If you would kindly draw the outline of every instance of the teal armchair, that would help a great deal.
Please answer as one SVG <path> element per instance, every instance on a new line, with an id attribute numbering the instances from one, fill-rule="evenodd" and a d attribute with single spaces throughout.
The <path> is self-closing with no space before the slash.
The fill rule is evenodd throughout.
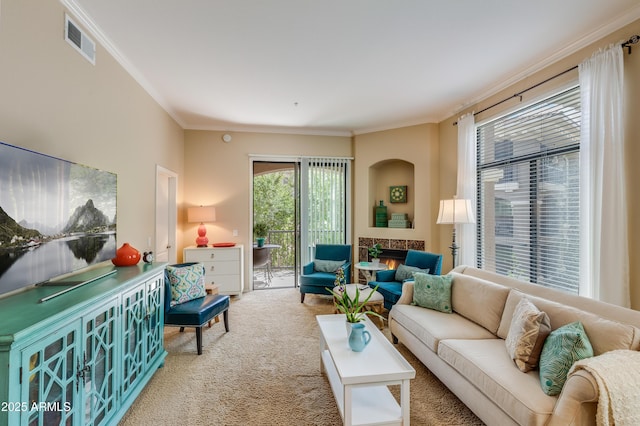
<path id="1" fill-rule="evenodd" d="M 335 272 L 339 267 L 344 271 L 345 283 L 351 283 L 351 265 L 352 245 L 345 245 L 317 244 L 315 250 L 315 260 L 303 266 L 302 273 L 299 280 L 301 297 L 301 303 L 303 303 L 306 293 L 331 295 L 325 288 L 333 288 L 336 276 Z"/>
<path id="2" fill-rule="evenodd" d="M 390 310 L 393 305 L 398 301 L 402 293 L 402 283 L 412 278 L 407 278 L 400 280 L 397 279 L 397 268 L 392 270 L 378 271 L 376 275 L 376 280 L 368 283 L 370 287 L 374 288 L 378 286 L 377 291 L 383 295 L 385 308 Z M 443 256 L 440 254 L 436 254 L 415 250 L 408 250 L 404 265 L 423 270 L 429 269 L 428 273 L 434 275 L 440 275 L 441 271 Z"/>

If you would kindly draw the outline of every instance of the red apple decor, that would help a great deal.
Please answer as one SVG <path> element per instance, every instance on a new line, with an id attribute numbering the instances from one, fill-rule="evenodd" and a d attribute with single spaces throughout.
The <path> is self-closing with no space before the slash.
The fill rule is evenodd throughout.
<path id="1" fill-rule="evenodd" d="M 112 263 L 116 266 L 129 266 L 136 265 L 140 261 L 141 255 L 139 251 L 128 244 L 130 243 L 124 243 L 116 252 L 116 257 L 112 258 Z"/>

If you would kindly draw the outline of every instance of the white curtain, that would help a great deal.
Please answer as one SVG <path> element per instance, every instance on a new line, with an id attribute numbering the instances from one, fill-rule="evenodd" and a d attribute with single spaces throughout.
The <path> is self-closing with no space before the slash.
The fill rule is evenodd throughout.
<path id="1" fill-rule="evenodd" d="M 474 209 L 476 208 L 477 195 L 476 158 L 476 139 L 475 118 L 473 113 L 469 113 L 459 118 L 457 126 L 458 128 L 458 160 L 457 183 L 457 199 L 469 199 Z M 465 224 L 463 225 L 458 225 L 458 242 L 459 248 L 457 265 L 463 265 L 476 266 L 476 224 Z"/>
<path id="2" fill-rule="evenodd" d="M 630 306 L 628 252 L 627 213 L 623 135 L 623 49 L 618 43 L 598 52 L 579 65 L 582 117 L 580 159 L 580 175 L 581 246 L 580 257 L 581 270 L 580 295 L 626 307 Z"/>

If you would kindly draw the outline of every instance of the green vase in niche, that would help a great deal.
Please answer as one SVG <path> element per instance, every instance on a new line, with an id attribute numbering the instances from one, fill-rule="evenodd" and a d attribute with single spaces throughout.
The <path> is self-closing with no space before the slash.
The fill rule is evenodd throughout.
<path id="1" fill-rule="evenodd" d="M 388 227 L 387 206 L 384 206 L 383 200 L 380 200 L 379 204 L 380 205 L 375 208 L 375 226 L 378 227 Z"/>

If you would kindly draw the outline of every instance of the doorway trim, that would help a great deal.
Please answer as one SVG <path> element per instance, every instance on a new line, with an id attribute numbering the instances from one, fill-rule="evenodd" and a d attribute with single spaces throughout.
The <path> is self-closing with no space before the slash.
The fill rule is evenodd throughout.
<path id="1" fill-rule="evenodd" d="M 253 244 L 253 217 L 254 213 L 253 208 L 253 197 L 254 187 L 253 183 L 254 169 L 254 162 L 276 162 L 295 163 L 300 161 L 301 156 L 273 155 L 253 154 L 249 154 L 249 198 L 248 202 L 249 206 L 249 214 L 247 226 L 247 234 L 249 237 L 249 244 L 248 255 L 249 259 L 248 266 L 248 274 L 250 281 L 250 290 L 255 291 L 253 277 L 254 273 L 253 266 L 253 252 L 252 248 Z"/>
<path id="2" fill-rule="evenodd" d="M 155 237 L 154 252 L 157 256 L 166 250 L 167 254 L 167 262 L 171 264 L 177 262 L 177 200 L 178 174 L 160 165 L 156 165 L 156 188 L 155 201 L 156 205 L 155 218 Z M 161 182 L 167 179 L 167 223 L 160 223 L 162 217 L 160 213 L 160 197 Z M 160 226 L 167 226 L 167 234 L 168 242 L 167 247 L 159 248 L 159 232 Z"/>

